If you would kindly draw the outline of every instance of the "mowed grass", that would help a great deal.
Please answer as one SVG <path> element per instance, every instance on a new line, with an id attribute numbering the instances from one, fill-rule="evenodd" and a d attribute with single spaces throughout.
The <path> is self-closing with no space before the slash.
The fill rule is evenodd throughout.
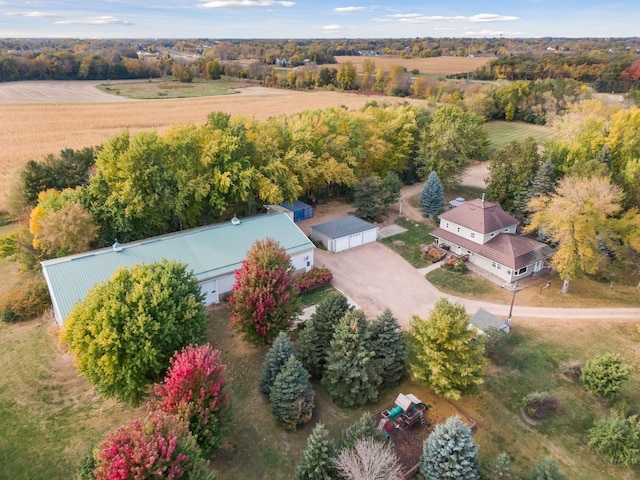
<path id="1" fill-rule="evenodd" d="M 97 88 L 107 93 L 134 99 L 163 99 L 226 95 L 238 93 L 237 88 L 248 87 L 248 84 L 242 82 L 222 80 L 209 81 L 198 79 L 194 79 L 191 83 L 181 82 L 174 79 L 165 79 L 161 80 L 153 80 L 134 82 L 111 83 L 98 85 Z"/>
<path id="2" fill-rule="evenodd" d="M 422 253 L 420 249 L 422 245 L 428 245 L 433 242 L 433 238 L 430 234 L 433 228 L 424 223 L 411 221 L 404 218 L 398 218 L 396 224 L 408 230 L 407 231 L 381 240 L 382 243 L 399 254 L 413 266 L 416 268 L 422 268 L 430 266 L 432 264 L 430 260 L 421 258 Z"/>
<path id="3" fill-rule="evenodd" d="M 553 134 L 553 129 L 549 127 L 517 122 L 492 121 L 485 124 L 488 133 L 489 141 L 489 149 L 491 150 L 503 147 L 514 141 L 522 142 L 529 137 L 533 137 L 539 145 L 550 139 Z"/>

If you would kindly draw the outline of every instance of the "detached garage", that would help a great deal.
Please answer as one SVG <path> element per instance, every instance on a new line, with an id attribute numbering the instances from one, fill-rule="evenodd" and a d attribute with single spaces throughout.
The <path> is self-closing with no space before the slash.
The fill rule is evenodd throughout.
<path id="1" fill-rule="evenodd" d="M 365 244 L 377 241 L 379 228 L 373 224 L 354 216 L 348 216 L 337 220 L 310 227 L 310 238 L 315 241 L 322 243 L 328 250 L 335 253 Z"/>

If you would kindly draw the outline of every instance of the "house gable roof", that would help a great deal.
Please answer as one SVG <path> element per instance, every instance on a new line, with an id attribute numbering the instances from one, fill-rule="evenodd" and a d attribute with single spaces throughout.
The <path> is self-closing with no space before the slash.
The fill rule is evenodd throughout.
<path id="1" fill-rule="evenodd" d="M 313 225 L 312 229 L 332 239 L 335 239 L 372 229 L 378 228 L 377 226 L 371 223 L 354 216 L 349 216 L 314 226 Z"/>
<path id="2" fill-rule="evenodd" d="M 243 219 L 236 225 L 229 222 L 163 235 L 121 245 L 122 249 L 117 252 L 111 247 L 41 262 L 54 305 L 58 311 L 61 323 L 76 302 L 85 298 L 89 290 L 99 283 L 108 280 L 118 268 L 159 261 L 164 258 L 185 263 L 199 281 L 232 273 L 241 263 L 254 242 L 269 237 L 279 242 L 289 255 L 312 250 L 314 245 L 285 213 L 277 213 Z"/>
<path id="3" fill-rule="evenodd" d="M 501 233 L 482 245 L 438 227 L 431 232 L 433 236 L 454 244 L 458 245 L 465 249 L 512 269 L 517 270 L 540 260 L 544 260 L 553 255 L 553 250 L 545 244 L 520 235 Z"/>
<path id="4" fill-rule="evenodd" d="M 505 212 L 498 203 L 489 202 L 479 199 L 475 199 L 463 203 L 459 206 L 452 209 L 441 214 L 439 218 L 470 229 L 471 230 L 482 234 L 486 234 L 500 230 L 519 224 L 520 222 L 514 217 Z"/>

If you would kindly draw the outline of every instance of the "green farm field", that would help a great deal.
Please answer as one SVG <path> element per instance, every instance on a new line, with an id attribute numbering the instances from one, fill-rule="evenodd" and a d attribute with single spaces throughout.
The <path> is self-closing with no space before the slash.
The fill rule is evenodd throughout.
<path id="1" fill-rule="evenodd" d="M 514 141 L 522 141 L 529 137 L 533 137 L 539 145 L 550 139 L 553 135 L 553 130 L 551 127 L 541 126 L 517 122 L 495 121 L 485 123 L 488 132 L 489 140 L 489 146 L 490 150 L 501 148 Z"/>
<path id="2" fill-rule="evenodd" d="M 248 87 L 247 83 L 223 80 L 209 81 L 195 79 L 191 82 L 181 82 L 172 79 L 168 80 L 158 80 L 139 82 L 132 82 L 110 83 L 98 85 L 97 88 L 107 93 L 134 99 L 156 99 L 189 98 L 208 96 L 228 95 L 238 93 L 237 88 Z"/>

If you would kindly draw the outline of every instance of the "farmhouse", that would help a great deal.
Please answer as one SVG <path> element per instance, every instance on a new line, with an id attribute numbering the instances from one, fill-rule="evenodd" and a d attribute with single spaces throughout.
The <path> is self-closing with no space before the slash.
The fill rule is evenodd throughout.
<path id="1" fill-rule="evenodd" d="M 518 220 L 505 212 L 499 204 L 485 201 L 481 198 L 466 202 L 440 215 L 440 225 L 432 233 L 438 246 L 450 249 L 455 255 L 468 256 L 468 261 L 510 283 L 542 270 L 545 260 L 554 253 L 547 245 L 517 234 Z"/>
<path id="2" fill-rule="evenodd" d="M 310 227 L 310 238 L 315 241 L 320 242 L 330 251 L 335 253 L 368 243 L 376 241 L 378 238 L 379 227 L 366 221 L 354 216 L 349 216 L 314 226 Z"/>
<path id="3" fill-rule="evenodd" d="M 43 271 L 49 290 L 57 323 L 60 327 L 76 302 L 85 298 L 89 290 L 97 284 L 108 280 L 118 268 L 167 259 L 186 263 L 198 280 L 205 298 L 205 304 L 217 303 L 230 292 L 234 281 L 234 273 L 255 241 L 270 237 L 277 241 L 289 254 L 294 269 L 299 272 L 311 270 L 313 263 L 313 244 L 285 213 L 276 213 L 239 220 L 235 218 L 230 222 L 208 226 L 146 239 L 121 245 L 117 243 L 110 247 L 42 262 Z"/>

